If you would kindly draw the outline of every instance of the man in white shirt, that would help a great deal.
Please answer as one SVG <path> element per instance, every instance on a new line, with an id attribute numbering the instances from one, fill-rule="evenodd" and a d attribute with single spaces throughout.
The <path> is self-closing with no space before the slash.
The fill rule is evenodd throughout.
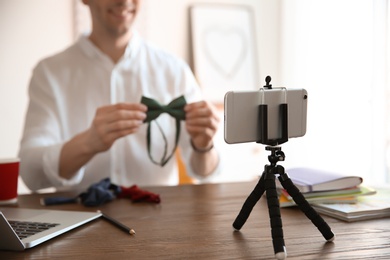
<path id="1" fill-rule="evenodd" d="M 219 170 L 219 154 L 213 147 L 213 138 L 217 130 L 219 119 L 214 107 L 208 102 L 202 100 L 200 90 L 192 73 L 184 62 L 145 42 L 133 31 L 132 26 L 139 8 L 140 1 L 90 0 L 82 0 L 90 8 L 92 20 L 92 31 L 90 35 L 81 37 L 76 43 L 60 53 L 41 61 L 34 70 L 29 89 L 30 100 L 19 155 L 21 159 L 20 173 L 27 186 L 33 190 L 51 187 L 71 187 L 84 188 L 106 177 L 111 177 L 112 182 L 124 186 L 135 184 L 142 186 L 157 185 L 178 185 L 178 173 L 176 160 L 172 158 L 163 166 L 152 163 L 152 158 L 158 159 L 175 148 L 175 119 L 165 113 L 156 118 L 157 125 L 151 122 L 150 159 L 148 156 L 147 141 L 147 124 L 143 123 L 146 117 L 147 106 L 140 103 L 142 96 L 151 97 L 163 105 L 184 94 L 187 104 L 184 109 L 186 120 L 181 122 L 182 129 L 178 142 L 189 175 L 202 179 L 207 179 Z M 165 147 L 164 137 L 169 147 Z"/>

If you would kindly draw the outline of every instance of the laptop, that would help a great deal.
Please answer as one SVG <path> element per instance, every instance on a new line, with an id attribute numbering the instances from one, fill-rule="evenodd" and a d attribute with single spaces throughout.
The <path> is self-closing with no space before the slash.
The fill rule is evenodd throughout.
<path id="1" fill-rule="evenodd" d="M 53 210 L 14 208 L 0 208 L 0 250 L 4 250 L 21 251 L 35 246 L 66 232 L 102 216 L 100 212 L 87 212 L 73 211 Z"/>

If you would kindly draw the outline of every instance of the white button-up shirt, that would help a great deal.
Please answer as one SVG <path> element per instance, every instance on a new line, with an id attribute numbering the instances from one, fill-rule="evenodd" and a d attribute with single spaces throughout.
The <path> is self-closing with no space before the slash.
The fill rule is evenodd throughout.
<path id="1" fill-rule="evenodd" d="M 63 144 L 79 133 L 89 128 L 95 115 L 96 109 L 99 107 L 120 102 L 139 103 L 143 95 L 155 99 L 162 104 L 167 104 L 176 97 L 184 95 L 188 103 L 198 101 L 202 98 L 200 89 L 189 67 L 181 60 L 143 41 L 138 34 L 134 34 L 121 60 L 116 65 L 85 36 L 81 37 L 76 43 L 61 53 L 43 60 L 34 69 L 29 88 L 30 103 L 27 111 L 24 131 L 19 154 L 21 160 L 20 173 L 27 186 L 33 190 L 49 187 L 76 187 L 84 188 L 109 176 L 113 183 L 128 186 L 135 184 L 142 186 L 159 185 L 178 185 L 178 172 L 177 163 L 174 157 L 163 167 L 153 164 L 147 155 L 146 136 L 147 124 L 143 124 L 137 133 L 126 136 L 116 141 L 110 150 L 96 155 L 69 180 L 59 177 L 59 157 Z M 175 119 L 164 113 L 157 119 L 168 138 L 168 154 L 172 151 L 175 140 Z M 194 176 L 189 165 L 189 158 L 192 151 L 190 146 L 189 137 L 182 122 L 179 146 L 189 174 Z M 157 161 L 161 158 L 164 148 L 161 134 L 152 122 L 152 155 Z"/>

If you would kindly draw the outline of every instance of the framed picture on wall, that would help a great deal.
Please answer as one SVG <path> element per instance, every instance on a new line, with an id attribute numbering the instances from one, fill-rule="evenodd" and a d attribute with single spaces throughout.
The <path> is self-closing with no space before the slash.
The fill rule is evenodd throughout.
<path id="1" fill-rule="evenodd" d="M 254 90 L 259 88 L 258 75 L 258 68 L 254 19 L 252 11 L 248 6 L 237 5 L 199 4 L 191 7 L 190 13 L 192 55 L 193 69 L 196 77 L 202 88 L 206 98 L 216 103 L 223 103 L 225 93 L 231 90 Z"/>

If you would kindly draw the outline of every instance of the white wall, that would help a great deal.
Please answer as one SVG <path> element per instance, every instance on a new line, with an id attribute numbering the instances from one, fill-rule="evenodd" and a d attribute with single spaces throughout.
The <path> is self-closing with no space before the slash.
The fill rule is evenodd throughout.
<path id="1" fill-rule="evenodd" d="M 250 6 L 253 10 L 255 18 L 256 38 L 260 71 L 259 72 L 262 78 L 269 74 L 273 74 L 277 78 L 279 62 L 279 22 L 279 1 L 255 0 L 216 0 L 210 1 L 188 0 L 148 0 L 144 2 L 147 12 L 143 14 L 139 22 L 142 24 L 146 24 L 144 32 L 145 37 L 174 53 L 189 61 L 190 55 L 188 8 L 192 5 L 199 3 L 209 2 L 215 4 L 236 4 Z"/>
<path id="2" fill-rule="evenodd" d="M 1 0 L 0 5 L 0 31 L 2 35 L 0 43 L 0 120 L 0 158 L 17 156 L 27 105 L 27 89 L 32 70 L 38 61 L 44 57 L 58 52 L 73 42 L 75 38 L 74 21 L 74 4 L 80 5 L 81 0 L 7 0 Z M 188 30 L 189 26 L 188 9 L 193 3 L 215 3 L 247 5 L 253 8 L 256 24 L 256 37 L 258 48 L 259 70 L 260 79 L 264 79 L 266 75 L 272 75 L 277 85 L 279 76 L 279 1 L 271 0 L 217 0 L 211 1 L 189 0 L 143 0 L 144 7 L 138 23 L 138 27 L 144 37 L 188 61 L 190 57 L 189 36 Z M 239 174 L 234 169 L 239 169 L 243 162 L 237 162 L 231 174 L 226 177 L 231 180 L 241 180 L 260 173 L 262 167 L 260 163 L 251 170 Z M 257 151 L 252 147 L 248 148 L 244 145 L 238 145 L 234 148 L 225 146 L 226 149 L 247 149 L 249 154 Z M 223 141 L 222 133 L 220 128 L 219 138 L 222 145 L 226 145 Z M 263 82 L 259 82 L 259 86 L 263 86 Z"/>
<path id="3" fill-rule="evenodd" d="M 27 103 L 27 88 L 31 75 L 31 71 L 39 59 L 62 49 L 73 41 L 72 6 L 72 2 L 68 0 L 36 0 L 32 1 L 18 0 L 0 1 L 0 30 L 1 34 L 0 49 L 0 117 L 1 121 L 0 132 L 0 157 L 15 157 L 18 152 L 21 134 Z"/>
<path id="4" fill-rule="evenodd" d="M 387 143 L 385 135 L 385 124 L 390 120 L 385 108 L 388 103 L 387 94 L 390 88 L 385 81 L 390 72 L 386 64 L 386 55 L 389 45 L 385 38 L 389 31 L 386 27 L 386 1 L 344 0 L 283 0 L 282 5 L 282 54 L 281 75 L 284 85 L 290 87 L 302 87 L 309 91 L 309 102 L 307 130 L 305 137 L 295 141 L 291 140 L 285 147 L 290 156 L 286 164 L 295 164 L 337 171 L 361 176 L 367 184 L 381 184 L 386 182 L 386 159 L 385 147 Z"/>

